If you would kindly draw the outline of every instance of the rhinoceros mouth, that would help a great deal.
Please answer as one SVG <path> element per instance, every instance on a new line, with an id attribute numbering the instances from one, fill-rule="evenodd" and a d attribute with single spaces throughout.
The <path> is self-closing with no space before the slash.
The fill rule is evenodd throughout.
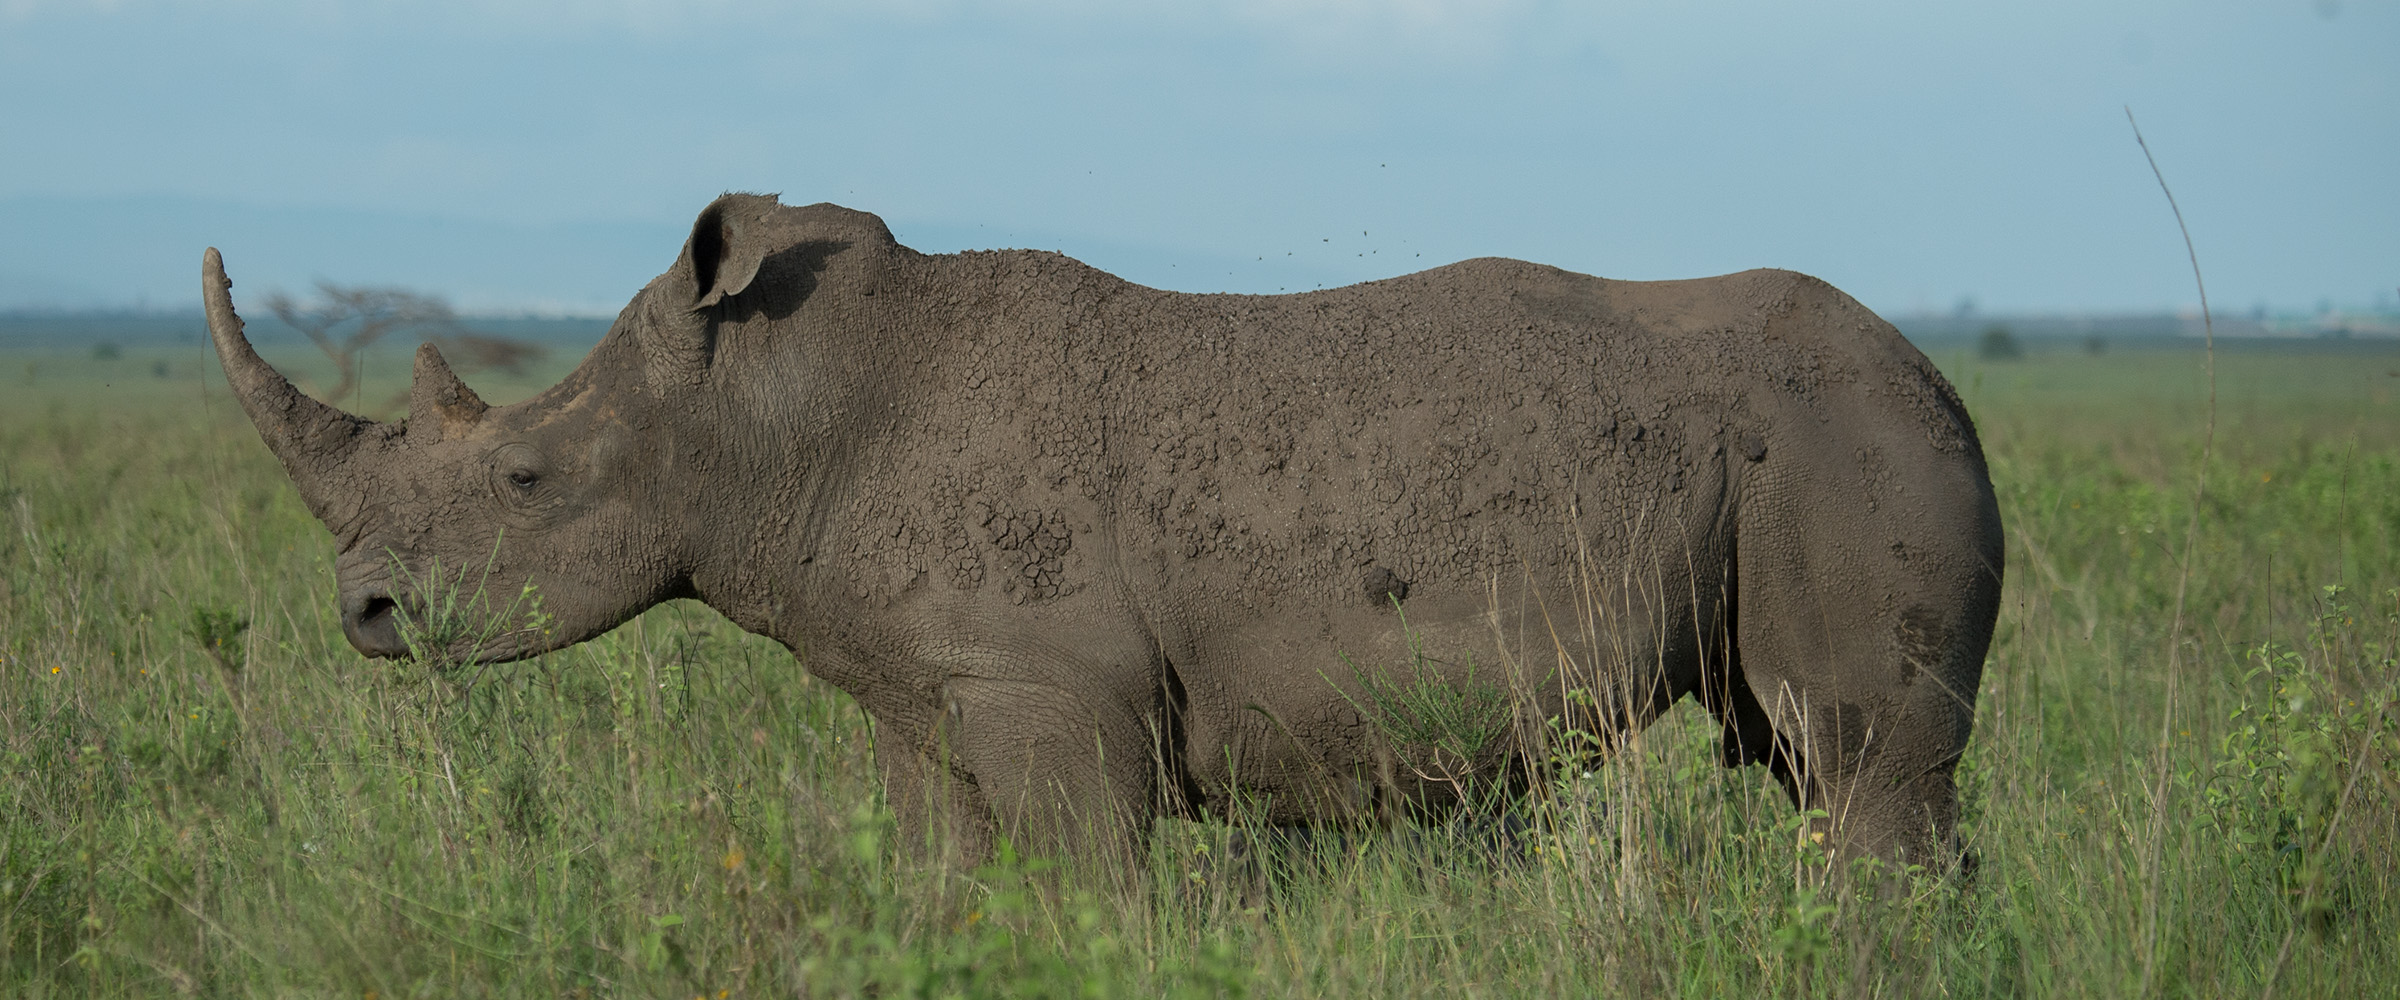
<path id="1" fill-rule="evenodd" d="M 543 632 L 537 627 L 497 628 L 431 621 L 422 601 L 409 594 L 374 589 L 361 592 L 342 602 L 343 633 L 357 651 L 370 658 L 400 660 L 426 660 L 439 669 L 526 659 L 548 650 L 538 641 Z"/>
<path id="2" fill-rule="evenodd" d="M 347 602 L 341 615 L 341 631 L 360 654 L 373 659 L 426 659 L 437 667 L 468 667 L 472 664 L 500 664 L 548 652 L 540 640 L 540 628 L 512 628 L 456 638 L 427 623 L 419 603 L 405 595 L 391 595 L 387 592 L 367 592 Z"/>

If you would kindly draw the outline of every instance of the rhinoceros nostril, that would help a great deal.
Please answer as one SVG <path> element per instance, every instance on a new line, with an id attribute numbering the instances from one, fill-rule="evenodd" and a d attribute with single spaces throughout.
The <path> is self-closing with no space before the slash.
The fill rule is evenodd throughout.
<path id="1" fill-rule="evenodd" d="M 373 657 L 393 658 L 405 656 L 408 652 L 407 644 L 401 632 L 399 619 L 401 611 L 400 603 L 389 594 L 368 594 L 345 614 L 344 629 L 347 638 L 362 654 Z"/>

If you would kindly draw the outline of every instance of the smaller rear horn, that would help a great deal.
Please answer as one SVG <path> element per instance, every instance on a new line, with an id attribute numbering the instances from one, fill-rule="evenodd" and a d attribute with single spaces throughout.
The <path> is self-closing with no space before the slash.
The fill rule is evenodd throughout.
<path id="1" fill-rule="evenodd" d="M 435 344 L 427 340 L 417 350 L 411 388 L 409 423 L 412 438 L 421 430 L 432 432 L 434 441 L 461 435 L 482 418 L 488 407 L 452 370 Z"/>

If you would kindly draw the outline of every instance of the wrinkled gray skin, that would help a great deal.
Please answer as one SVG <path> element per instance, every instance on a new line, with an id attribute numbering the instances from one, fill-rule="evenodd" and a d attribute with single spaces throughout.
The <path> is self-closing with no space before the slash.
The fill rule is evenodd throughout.
<path id="1" fill-rule="evenodd" d="M 2002 530 L 1977 437 L 1953 389 L 1889 324 L 1819 280 L 1771 269 L 1690 281 L 1615 282 L 1511 260 L 1482 259 L 1346 288 L 1284 296 L 1176 294 L 1134 285 L 1052 252 L 1002 251 L 928 257 L 899 246 L 874 215 L 732 194 L 707 207 L 676 264 L 639 293 L 588 358 L 560 384 L 520 404 L 488 409 L 425 345 L 406 424 L 366 422 L 303 396 L 249 350 L 213 249 L 203 282 L 215 344 L 246 410 L 335 540 L 343 627 L 365 655 L 404 656 L 398 617 L 420 608 L 436 563 L 503 599 L 538 587 L 547 626 L 491 620 L 499 639 L 452 655 L 510 660 L 586 640 L 667 598 L 696 597 L 746 629 L 778 640 L 872 714 L 886 791 L 909 831 L 949 836 L 972 857 L 1002 833 L 1036 849 L 1105 854 L 1133 848 L 1156 815 L 1209 815 L 1239 796 L 1290 824 L 1438 813 L 1454 804 L 1458 763 L 1391 746 L 1360 714 L 1353 663 L 1382 670 L 1405 662 L 1404 618 L 1442 669 L 1506 687 L 1515 728 L 1472 766 L 1522 782 L 1546 720 L 1627 736 L 1688 694 L 1722 721 L 1726 763 L 1766 762 L 1844 851 L 1939 863 L 1954 856 L 1955 784 L 2002 580 Z"/>

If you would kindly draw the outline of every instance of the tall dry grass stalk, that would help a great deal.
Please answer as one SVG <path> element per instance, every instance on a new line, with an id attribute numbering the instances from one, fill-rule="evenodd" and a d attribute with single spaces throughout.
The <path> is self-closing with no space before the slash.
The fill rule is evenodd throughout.
<path id="1" fill-rule="evenodd" d="M 2160 189 L 2167 200 L 2186 249 L 2198 293 L 2204 324 L 2204 361 L 2208 391 L 2200 458 L 2195 468 L 2191 505 L 2179 558 L 2166 668 L 2166 695 L 2156 752 L 2148 853 L 2145 860 L 2145 923 L 2143 935 L 2143 980 L 2138 996 L 2149 997 L 2155 977 L 2159 867 L 2163 864 L 2166 823 L 2172 791 L 2169 784 L 2175 715 L 2182 662 L 2184 615 L 2216 433 L 2215 347 L 2212 316 L 2195 247 L 2180 209 L 2128 106 L 2124 113 Z"/>

